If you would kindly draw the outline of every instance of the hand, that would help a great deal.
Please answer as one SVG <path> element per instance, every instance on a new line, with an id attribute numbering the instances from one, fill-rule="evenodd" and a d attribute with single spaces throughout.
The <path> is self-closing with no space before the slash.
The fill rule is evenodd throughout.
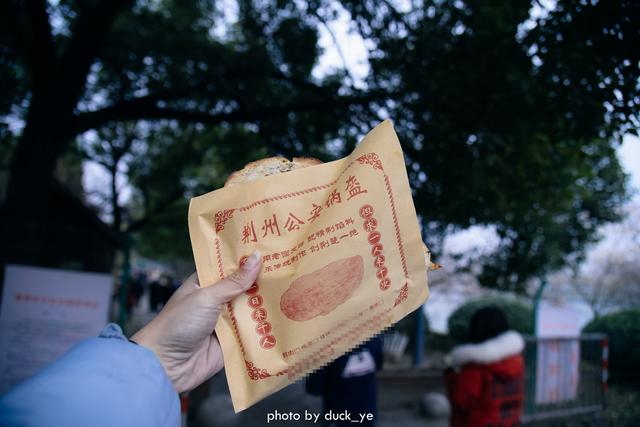
<path id="1" fill-rule="evenodd" d="M 261 269 L 260 253 L 256 251 L 239 270 L 216 284 L 201 288 L 195 273 L 180 286 L 157 316 L 147 325 L 131 338 L 135 342 L 153 351 L 159 359 L 176 390 L 180 393 L 193 389 L 221 370 L 223 366 L 222 352 L 214 330 L 224 304 L 245 291 L 254 283 Z"/>

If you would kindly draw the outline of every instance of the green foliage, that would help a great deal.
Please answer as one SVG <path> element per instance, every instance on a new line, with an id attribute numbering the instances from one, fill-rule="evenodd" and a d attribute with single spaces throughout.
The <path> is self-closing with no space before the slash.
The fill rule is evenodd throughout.
<path id="1" fill-rule="evenodd" d="M 169 260 L 173 258 L 190 259 L 192 255 L 187 225 L 188 199 L 182 195 L 197 196 L 221 187 L 231 172 L 241 168 L 247 162 L 267 156 L 267 150 L 253 133 L 247 132 L 240 126 L 227 129 L 216 128 L 199 131 L 194 129 L 187 138 L 180 138 L 185 134 L 174 135 L 170 132 L 164 138 L 158 133 L 151 139 L 158 143 L 150 145 L 148 150 L 131 160 L 129 167 L 131 180 L 138 190 L 136 197 L 137 204 L 130 209 L 133 226 L 138 229 L 136 249 L 144 256 Z M 145 221 L 146 217 L 151 219 L 141 227 L 136 227 L 136 221 Z M 166 139 L 166 144 L 157 138 Z"/>
<path id="2" fill-rule="evenodd" d="M 449 334 L 456 342 L 466 342 L 468 339 L 468 326 L 473 315 L 476 311 L 482 308 L 492 306 L 501 309 L 505 314 L 509 323 L 510 329 L 517 331 L 523 334 L 533 334 L 532 311 L 530 307 L 519 302 L 513 300 L 502 298 L 482 298 L 465 304 L 455 310 L 448 320 L 448 326 Z"/>
<path id="3" fill-rule="evenodd" d="M 620 427 L 637 427 L 640 416 L 640 392 L 637 387 L 627 386 L 614 386 L 609 388 L 606 399 L 607 403 L 605 413 L 606 425 Z M 603 424 L 595 422 L 589 425 L 596 426 Z"/>
<path id="4" fill-rule="evenodd" d="M 543 19 L 544 25 L 537 25 L 523 40 L 524 44 L 532 47 L 531 54 L 539 59 L 541 64 L 537 69 L 550 90 L 549 97 L 566 111 L 565 118 L 586 124 L 586 128 L 574 132 L 591 135 L 599 126 L 619 136 L 626 132 L 637 134 L 640 128 L 638 120 L 638 106 L 640 102 L 638 95 L 638 61 L 640 54 L 637 49 L 633 52 L 629 49 L 640 42 L 640 30 L 636 24 L 640 16 L 640 4 L 634 0 L 600 0 L 586 5 L 580 0 L 560 1 L 547 18 Z M 603 105 L 609 112 L 603 120 L 602 111 Z M 627 58 L 621 61 L 617 58 Z"/>
<path id="5" fill-rule="evenodd" d="M 439 333 L 434 331 L 430 331 L 426 338 L 426 345 L 427 351 L 432 352 L 438 352 L 444 354 L 448 353 L 457 345 L 461 342 L 456 340 L 448 334 Z"/>
<path id="6" fill-rule="evenodd" d="M 188 210 L 188 202 L 180 200 L 156 215 L 154 215 L 147 225 L 141 229 L 135 236 L 134 246 L 137 253 L 144 257 L 148 257 L 152 259 L 170 262 L 176 259 L 182 259 L 186 260 L 191 259 L 192 255 L 187 222 L 185 220 Z"/>
<path id="7" fill-rule="evenodd" d="M 640 383 L 640 307 L 614 313 L 597 318 L 588 323 L 583 329 L 583 333 L 606 333 L 609 339 L 609 370 L 613 383 Z"/>
<path id="8" fill-rule="evenodd" d="M 416 206 L 436 231 L 442 227 L 494 223 L 503 240 L 501 249 L 484 270 L 480 281 L 487 286 L 519 290 L 524 281 L 539 272 L 558 268 L 564 262 L 565 254 L 579 252 L 593 237 L 593 226 L 616 219 L 616 207 L 624 199 L 624 178 L 611 140 L 599 136 L 614 133 L 601 104 L 615 99 L 611 91 L 580 83 L 584 79 L 597 79 L 599 71 L 585 65 L 588 50 L 603 61 L 611 61 L 610 56 L 602 50 L 595 53 L 591 47 L 568 49 L 567 45 L 549 40 L 554 34 L 543 35 L 546 27 L 539 26 L 530 32 L 526 41 L 519 41 L 517 26 L 528 18 L 529 1 L 495 2 L 471 1 L 464 8 L 458 1 L 428 2 L 426 9 L 413 11 L 405 17 L 402 31 L 390 35 L 387 22 L 365 24 L 381 41 L 380 50 L 384 52 L 371 63 L 374 71 L 369 80 L 403 93 L 401 100 L 388 105 L 411 163 L 410 178 L 416 193 Z M 590 21 L 581 27 L 585 37 L 609 20 L 627 21 L 627 14 L 638 14 L 638 7 L 623 1 L 626 6 L 614 9 L 615 15 L 599 16 L 576 4 L 570 12 Z M 552 49 L 574 76 L 565 82 L 547 62 L 537 67 L 533 62 L 533 43 L 539 51 L 548 52 Z M 629 46 L 627 38 L 637 39 L 639 31 L 624 25 L 624 41 L 609 40 L 619 50 Z M 352 2 L 352 12 L 374 17 L 374 9 L 369 2 Z M 554 17 L 555 31 L 574 26 L 572 20 Z M 632 68 L 628 73 L 638 76 L 638 67 Z"/>

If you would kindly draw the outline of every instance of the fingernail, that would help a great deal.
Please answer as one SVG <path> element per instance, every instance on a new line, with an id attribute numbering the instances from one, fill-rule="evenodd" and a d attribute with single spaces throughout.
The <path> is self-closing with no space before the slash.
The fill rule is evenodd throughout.
<path id="1" fill-rule="evenodd" d="M 261 256 L 261 255 L 260 251 L 256 250 L 255 250 L 252 255 L 248 258 L 243 267 L 246 270 L 251 270 L 259 263 Z"/>

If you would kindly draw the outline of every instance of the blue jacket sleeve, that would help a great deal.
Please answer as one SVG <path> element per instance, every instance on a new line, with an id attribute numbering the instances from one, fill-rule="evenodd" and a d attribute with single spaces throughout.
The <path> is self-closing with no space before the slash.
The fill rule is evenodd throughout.
<path id="1" fill-rule="evenodd" d="M 77 344 L 61 358 L 12 390 L 0 399 L 0 426 L 178 426 L 180 422 L 180 408 L 178 396 L 159 361 L 150 350 L 129 342 L 116 324 L 108 324 L 98 338 L 88 339 Z"/>

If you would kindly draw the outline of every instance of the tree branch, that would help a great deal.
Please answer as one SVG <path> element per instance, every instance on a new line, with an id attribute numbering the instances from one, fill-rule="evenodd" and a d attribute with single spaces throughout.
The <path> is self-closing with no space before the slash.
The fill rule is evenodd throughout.
<path id="1" fill-rule="evenodd" d="M 95 59 L 117 15 L 126 7 L 133 3 L 133 0 L 100 0 L 95 7 L 84 9 L 78 18 L 76 26 L 72 31 L 72 38 L 61 60 L 60 75 L 68 84 L 65 88 L 68 94 L 67 101 L 75 106 L 76 100 L 80 97 L 85 85 L 85 80 L 91 65 Z"/>
<path id="2" fill-rule="evenodd" d="M 332 39 L 333 44 L 342 62 L 343 67 L 348 78 L 350 82 L 350 86 L 354 87 L 355 80 L 347 64 L 346 58 L 342 50 L 338 41 L 337 37 L 331 28 L 326 20 L 320 14 L 316 9 L 313 14 L 324 27 L 327 31 Z"/>
<path id="3" fill-rule="evenodd" d="M 382 2 L 387 8 L 389 12 L 395 19 L 403 24 L 407 30 L 410 28 L 405 19 L 405 16 L 397 10 L 395 6 L 388 0 L 381 0 Z"/>
<path id="4" fill-rule="evenodd" d="M 126 132 L 125 137 L 124 135 L 125 140 L 123 145 L 119 147 L 113 145 L 113 140 L 111 143 L 112 151 L 111 156 L 112 154 L 112 159 L 113 165 L 117 166 L 120 161 L 124 155 L 128 153 L 132 146 L 135 139 L 135 136 L 130 132 Z"/>
<path id="5" fill-rule="evenodd" d="M 289 76 L 282 72 L 278 70 L 273 70 L 269 72 L 266 72 L 266 75 L 275 79 L 279 80 L 284 81 L 300 88 L 305 89 L 314 94 L 322 96 L 325 98 L 333 99 L 332 93 L 326 87 L 320 86 L 309 81 L 304 80 L 296 78 Z"/>
<path id="6" fill-rule="evenodd" d="M 76 135 L 91 129 L 96 129 L 110 122 L 126 120 L 151 120 L 172 119 L 189 123 L 199 123 L 214 125 L 226 122 L 247 122 L 275 118 L 293 112 L 324 111 L 329 113 L 338 108 L 356 104 L 361 105 L 372 101 L 371 94 L 365 96 L 343 97 L 338 99 L 310 100 L 305 100 L 283 105 L 265 106 L 259 109 L 251 110 L 238 110 L 230 112 L 214 113 L 184 110 L 168 107 L 159 107 L 156 99 L 145 97 L 118 103 L 100 110 L 78 114 L 75 119 L 72 133 Z"/>
<path id="7" fill-rule="evenodd" d="M 147 226 L 153 218 L 157 217 L 157 215 L 166 209 L 179 199 L 184 197 L 184 190 L 180 188 L 176 188 L 173 192 L 166 197 L 162 202 L 157 204 L 151 209 L 146 212 L 144 216 L 138 219 L 131 222 L 127 228 L 126 232 L 135 232 L 140 230 Z"/>

